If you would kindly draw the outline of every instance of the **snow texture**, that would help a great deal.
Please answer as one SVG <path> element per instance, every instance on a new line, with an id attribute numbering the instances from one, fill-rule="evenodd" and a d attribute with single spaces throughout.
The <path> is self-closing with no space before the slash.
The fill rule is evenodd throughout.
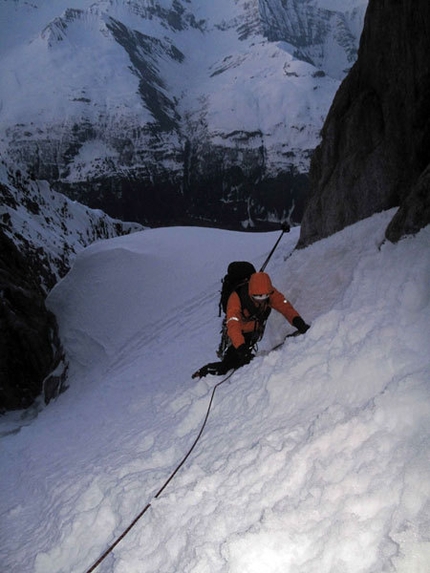
<path id="1" fill-rule="evenodd" d="M 383 241 L 384 231 L 393 211 L 373 216 L 301 251 L 293 251 L 299 228 L 284 237 L 267 269 L 273 281 L 312 326 L 305 336 L 287 339 L 282 347 L 270 352 L 292 329 L 279 314 L 272 313 L 258 357 L 217 388 L 207 425 L 192 455 L 158 498 L 153 498 L 186 454 L 202 426 L 213 387 L 221 379 L 210 376 L 197 382 L 189 377 L 195 369 L 213 358 L 219 335 L 217 312 L 219 281 L 231 259 L 247 259 L 260 266 L 278 236 L 194 228 L 161 228 L 96 243 L 80 252 L 71 271 L 52 291 L 47 302 L 57 315 L 63 341 L 70 358 L 69 389 L 48 407 L 5 415 L 1 420 L 1 530 L 0 557 L 3 571 L 14 573 L 85 573 L 149 502 L 151 507 L 97 569 L 101 573 L 380 573 L 428 573 L 430 558 L 430 360 L 430 227 L 394 245 Z"/>

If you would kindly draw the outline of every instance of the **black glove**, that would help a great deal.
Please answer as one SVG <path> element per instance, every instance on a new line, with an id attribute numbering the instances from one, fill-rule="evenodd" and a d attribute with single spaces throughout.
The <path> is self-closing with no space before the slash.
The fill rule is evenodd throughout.
<path id="1" fill-rule="evenodd" d="M 310 326 L 305 323 L 304 320 L 300 317 L 298 316 L 293 319 L 292 323 L 295 328 L 302 334 L 306 333 L 308 329 L 309 331 Z"/>
<path id="2" fill-rule="evenodd" d="M 246 345 L 248 344 L 243 343 L 243 344 L 239 346 L 236 350 L 236 354 L 239 362 L 242 364 L 247 364 L 252 360 L 253 356 L 251 352 L 251 349 Z"/>

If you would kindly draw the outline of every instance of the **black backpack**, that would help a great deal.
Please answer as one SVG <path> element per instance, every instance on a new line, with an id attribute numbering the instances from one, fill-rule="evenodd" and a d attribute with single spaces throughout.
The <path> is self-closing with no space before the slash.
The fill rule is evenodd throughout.
<path id="1" fill-rule="evenodd" d="M 235 291 L 248 282 L 251 275 L 256 272 L 255 268 L 251 263 L 244 261 L 234 261 L 229 264 L 227 271 L 227 273 L 222 280 L 222 286 L 219 304 L 219 315 L 220 317 L 222 312 L 226 313 L 227 303 L 229 298 L 233 291 Z"/>

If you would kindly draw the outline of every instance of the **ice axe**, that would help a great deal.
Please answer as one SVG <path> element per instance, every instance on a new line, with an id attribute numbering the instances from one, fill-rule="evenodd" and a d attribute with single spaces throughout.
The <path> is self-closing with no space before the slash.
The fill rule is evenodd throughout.
<path id="1" fill-rule="evenodd" d="M 281 234 L 277 240 L 271 251 L 266 259 L 259 272 L 263 272 L 272 256 L 280 241 L 281 240 L 284 233 L 288 233 L 290 230 L 290 225 L 287 223 L 282 223 L 281 228 L 282 231 Z"/>

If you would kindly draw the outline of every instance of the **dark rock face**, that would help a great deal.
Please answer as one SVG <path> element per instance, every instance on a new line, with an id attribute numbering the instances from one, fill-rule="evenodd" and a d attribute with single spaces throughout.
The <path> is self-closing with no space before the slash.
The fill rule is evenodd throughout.
<path id="1" fill-rule="evenodd" d="M 63 194 L 92 208 L 102 210 L 112 217 L 127 221 L 138 221 L 149 226 L 192 224 L 216 226 L 223 228 L 241 229 L 250 220 L 261 229 L 272 227 L 270 221 L 280 221 L 288 218 L 293 223 L 299 223 L 302 217 L 309 184 L 308 176 L 292 168 L 271 177 L 267 177 L 256 153 L 241 153 L 245 157 L 238 166 L 233 160 L 226 165 L 230 153 L 211 148 L 211 156 L 198 157 L 195 153 L 189 156 L 190 167 L 179 177 L 165 171 L 151 174 L 135 173 L 125 179 L 118 175 L 94 179 L 86 183 L 67 184 L 63 182 L 56 182 L 51 186 Z"/>
<path id="2" fill-rule="evenodd" d="M 25 408 L 31 405 L 42 392 L 47 374 L 52 371 L 61 363 L 62 353 L 57 334 L 56 318 L 45 307 L 45 294 L 35 273 L 28 261 L 0 228 L 0 338 L 2 342 L 0 346 L 0 411 Z M 46 402 L 60 390 L 65 377 L 59 373 L 56 377 L 48 382 L 45 397 Z"/>
<path id="3" fill-rule="evenodd" d="M 0 411 L 27 408 L 42 394 L 46 404 L 66 387 L 67 361 L 58 337 L 56 318 L 45 306 L 46 295 L 69 270 L 78 252 L 95 241 L 116 237 L 143 230 L 142 226 L 111 219 L 103 212 L 91 210 L 58 194 L 45 182 L 35 182 L 25 172 L 8 170 L 4 163 L 0 161 Z"/>
<path id="4" fill-rule="evenodd" d="M 395 241 L 405 234 L 416 232 L 430 222 L 429 165 L 430 161 L 430 3 L 426 0 L 398 0 L 394 2 L 370 0 L 367 12 L 357 61 L 337 92 L 322 131 L 322 142 L 315 152 L 311 162 L 310 177 L 310 197 L 302 223 L 299 247 L 304 247 L 378 211 L 400 206 L 399 211 L 386 231 L 388 240 Z"/>
<path id="5" fill-rule="evenodd" d="M 386 236 L 391 242 L 396 242 L 403 236 L 409 234 L 414 234 L 430 222 L 430 165 L 419 178 L 412 190 L 402 203 L 399 209 L 387 228 L 386 232 Z"/>

